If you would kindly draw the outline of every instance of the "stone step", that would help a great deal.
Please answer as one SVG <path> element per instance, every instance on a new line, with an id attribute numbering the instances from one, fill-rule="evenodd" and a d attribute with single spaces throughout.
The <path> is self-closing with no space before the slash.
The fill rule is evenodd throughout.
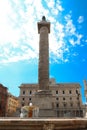
<path id="1" fill-rule="evenodd" d="M 82 118 L 80 119 L 51 119 L 53 118 L 46 119 L 42 118 L 44 119 L 38 119 L 40 118 L 36 119 L 19 119 L 21 118 L 17 119 L 19 118 L 12 119 L 14 118 L 10 119 L 12 118 L 8 119 L 0 119 L 0 130 L 87 130 L 87 119 Z"/>
<path id="2" fill-rule="evenodd" d="M 23 127 L 19 126 L 6 126 L 2 127 L 4 126 L 0 126 L 0 130 L 42 130 L 42 128 L 37 126 L 38 127 L 33 127 L 27 126 Z"/>

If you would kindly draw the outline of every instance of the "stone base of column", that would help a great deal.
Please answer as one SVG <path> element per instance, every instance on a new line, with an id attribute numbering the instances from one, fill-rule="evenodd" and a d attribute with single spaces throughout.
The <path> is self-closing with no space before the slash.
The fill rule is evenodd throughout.
<path id="1" fill-rule="evenodd" d="M 51 118 L 54 117 L 58 117 L 56 115 L 56 111 L 52 109 L 40 109 L 39 112 L 39 117 L 47 117 Z"/>
<path id="2" fill-rule="evenodd" d="M 52 94 L 50 90 L 38 90 L 37 94 L 36 92 L 34 97 L 33 100 L 34 106 L 35 104 L 38 108 L 39 106 L 39 117 L 56 117 L 56 113 L 53 107 L 53 101 Z"/>

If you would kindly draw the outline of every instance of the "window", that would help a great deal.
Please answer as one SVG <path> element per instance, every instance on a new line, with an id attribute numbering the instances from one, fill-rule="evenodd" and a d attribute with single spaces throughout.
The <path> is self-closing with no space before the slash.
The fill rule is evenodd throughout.
<path id="1" fill-rule="evenodd" d="M 73 91 L 69 90 L 69 94 L 72 94 L 72 92 Z"/>
<path id="2" fill-rule="evenodd" d="M 25 91 L 23 91 L 23 95 L 25 95 Z"/>
<path id="3" fill-rule="evenodd" d="M 25 99 L 26 98 L 22 98 L 23 102 Z"/>
<path id="4" fill-rule="evenodd" d="M 65 94 L 65 91 L 63 89 L 63 94 Z"/>
<path id="5" fill-rule="evenodd" d="M 57 89 L 56 94 L 58 94 L 58 90 Z"/>
<path id="6" fill-rule="evenodd" d="M 64 100 L 65 100 L 64 96 L 63 99 Z"/>
<path id="7" fill-rule="evenodd" d="M 58 102 L 56 105 L 57 109 L 59 106 Z"/>
<path id="8" fill-rule="evenodd" d="M 59 98 L 56 98 L 57 101 Z"/>
<path id="9" fill-rule="evenodd" d="M 30 89 L 30 94 L 31 96 L 32 92 Z"/>
<path id="10" fill-rule="evenodd" d="M 78 94 L 78 90 L 76 90 L 76 94 Z"/>
<path id="11" fill-rule="evenodd" d="M 31 98 L 28 99 L 31 101 Z"/>

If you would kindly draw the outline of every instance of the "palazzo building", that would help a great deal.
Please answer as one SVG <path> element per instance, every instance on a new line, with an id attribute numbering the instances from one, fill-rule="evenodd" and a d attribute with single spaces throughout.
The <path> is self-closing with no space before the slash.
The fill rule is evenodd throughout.
<path id="1" fill-rule="evenodd" d="M 38 84 L 21 84 L 19 88 L 20 88 L 20 94 L 19 99 L 20 103 L 20 107 L 27 105 L 29 105 L 29 103 L 33 103 L 32 104 L 37 106 L 40 108 L 40 112 L 39 116 L 42 117 L 82 117 L 84 112 L 84 108 L 83 107 L 81 93 L 80 91 L 81 87 L 79 83 L 56 83 L 55 79 L 49 79 L 49 40 L 50 26 L 50 22 L 47 21 L 45 17 L 46 16 L 43 16 L 41 21 L 37 23 L 39 36 L 40 36 L 39 45 L 39 55 L 38 72 Z"/>
<path id="2" fill-rule="evenodd" d="M 7 112 L 6 113 L 8 114 L 5 114 L 9 117 L 15 116 L 15 114 L 17 110 L 17 109 L 19 106 L 19 102 L 18 97 L 14 96 L 10 93 L 8 93 L 7 107 Z"/>
<path id="3" fill-rule="evenodd" d="M 2 117 L 6 116 L 7 102 L 8 94 L 7 93 L 7 89 L 8 91 L 7 87 L 6 87 L 1 84 L 0 85 L 0 117 Z"/>
<path id="4" fill-rule="evenodd" d="M 56 117 L 81 117 L 85 115 L 83 115 L 84 113 L 84 108 L 82 103 L 82 99 L 80 91 L 81 87 L 79 83 L 57 83 L 56 84 L 55 79 L 50 79 L 49 84 L 49 88 L 52 92 L 52 96 L 53 100 L 52 104 L 52 108 L 55 112 L 56 113 Z M 32 102 L 34 105 L 33 101 L 33 97 L 34 99 L 35 94 L 38 90 L 39 86 L 39 84 L 21 84 L 20 89 L 20 107 L 27 105 Z M 37 104 L 37 99 L 36 102 Z"/>

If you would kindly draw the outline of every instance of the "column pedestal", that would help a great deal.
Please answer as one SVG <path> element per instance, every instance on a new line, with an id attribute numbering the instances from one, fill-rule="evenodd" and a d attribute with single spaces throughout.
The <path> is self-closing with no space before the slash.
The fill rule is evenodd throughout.
<path id="1" fill-rule="evenodd" d="M 39 107 L 39 117 L 55 117 L 56 116 L 56 112 L 53 108 L 53 101 L 52 94 L 50 90 L 38 90 L 37 94 L 36 92 L 34 99 L 35 97 L 34 101 L 35 100 L 34 104 Z"/>

